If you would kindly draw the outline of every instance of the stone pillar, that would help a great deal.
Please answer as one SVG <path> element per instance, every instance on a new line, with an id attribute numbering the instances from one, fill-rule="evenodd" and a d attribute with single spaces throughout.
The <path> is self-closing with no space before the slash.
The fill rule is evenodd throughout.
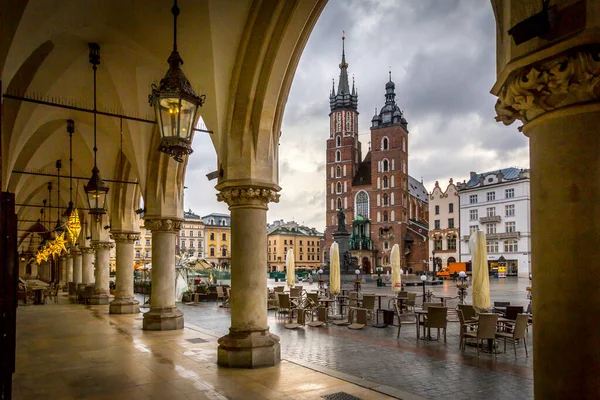
<path id="1" fill-rule="evenodd" d="M 65 286 L 67 281 L 66 260 L 66 256 L 60 256 L 59 259 L 59 284 L 62 288 L 63 287 Z"/>
<path id="2" fill-rule="evenodd" d="M 91 284 L 95 282 L 94 275 L 94 264 L 93 266 L 95 252 L 93 248 L 85 247 L 80 249 L 83 253 L 82 258 L 82 283 Z"/>
<path id="3" fill-rule="evenodd" d="M 280 360 L 280 350 L 279 337 L 269 332 L 267 321 L 267 283 L 265 269 L 267 262 L 267 254 L 263 249 L 267 247 L 266 222 L 267 203 L 271 201 L 278 201 L 279 196 L 274 190 L 245 187 L 243 188 L 226 188 L 218 195 L 218 199 L 227 203 L 231 212 L 231 326 L 228 334 L 218 340 L 218 364 L 225 367 L 248 368 L 271 366 L 278 364 Z"/>
<path id="4" fill-rule="evenodd" d="M 152 230 L 152 270 L 151 309 L 144 314 L 143 330 L 168 330 L 183 329 L 184 320 L 182 312 L 175 307 L 175 283 L 176 279 L 175 262 L 175 253 L 176 237 L 181 225 L 181 221 L 170 219 L 145 219 L 145 228 Z"/>
<path id="5" fill-rule="evenodd" d="M 596 49 L 580 47 L 515 70 L 498 85 L 497 119 L 507 124 L 519 119 L 524 124 L 523 131 L 530 139 L 531 183 L 531 221 L 533 294 L 534 398 L 596 398 L 600 392 L 600 343 L 592 332 L 600 330 L 600 288 L 595 282 L 595 273 L 600 271 L 599 253 L 600 245 L 600 184 L 597 179 L 600 174 L 599 156 L 600 152 L 600 94 L 597 83 L 600 78 L 600 54 Z"/>
<path id="6" fill-rule="evenodd" d="M 109 312 L 112 314 L 128 314 L 139 313 L 139 302 L 134 298 L 133 291 L 134 241 L 140 238 L 139 232 L 111 232 L 112 239 L 116 241 L 116 292 L 115 299 L 110 303 Z"/>
<path id="7" fill-rule="evenodd" d="M 39 273 L 39 267 L 37 263 L 36 262 L 32 262 L 31 265 L 31 277 L 36 278 L 38 277 Z"/>
<path id="8" fill-rule="evenodd" d="M 73 260 L 73 283 L 78 284 L 82 283 L 82 251 L 76 248 L 72 250 Z"/>
<path id="9" fill-rule="evenodd" d="M 67 255 L 66 265 L 67 277 L 67 282 L 73 282 L 73 257 L 70 253 L 69 255 Z"/>
<path id="10" fill-rule="evenodd" d="M 110 295 L 109 288 L 110 251 L 110 250 L 114 245 L 110 242 L 94 242 L 91 247 L 95 250 L 95 292 L 90 300 L 90 304 L 95 305 L 102 305 L 109 304 Z"/>

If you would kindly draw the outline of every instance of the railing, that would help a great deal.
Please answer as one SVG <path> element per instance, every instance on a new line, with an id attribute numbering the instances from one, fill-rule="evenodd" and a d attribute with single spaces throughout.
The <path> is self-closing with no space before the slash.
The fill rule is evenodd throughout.
<path id="1" fill-rule="evenodd" d="M 480 223 L 484 223 L 499 222 L 501 221 L 501 217 L 498 215 L 494 215 L 496 216 L 491 216 L 481 217 L 480 219 Z"/>
<path id="2" fill-rule="evenodd" d="M 494 240 L 513 239 L 517 239 L 521 236 L 520 232 L 507 232 L 503 233 L 487 234 L 486 237 L 488 239 Z"/>

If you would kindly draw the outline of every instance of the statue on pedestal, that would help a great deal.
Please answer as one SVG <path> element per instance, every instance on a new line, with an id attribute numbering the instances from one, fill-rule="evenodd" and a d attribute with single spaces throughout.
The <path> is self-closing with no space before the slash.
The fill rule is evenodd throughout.
<path id="1" fill-rule="evenodd" d="M 346 232 L 345 215 L 342 209 L 340 208 L 337 213 L 338 223 L 337 233 L 338 232 Z"/>

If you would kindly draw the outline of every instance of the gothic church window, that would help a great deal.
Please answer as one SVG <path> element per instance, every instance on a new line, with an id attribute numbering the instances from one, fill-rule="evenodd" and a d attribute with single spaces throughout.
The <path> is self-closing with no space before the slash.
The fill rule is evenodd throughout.
<path id="1" fill-rule="evenodd" d="M 336 162 L 342 161 L 341 160 L 341 153 L 338 149 L 338 151 L 336 151 L 336 159 L 335 157 Z"/>
<path id="2" fill-rule="evenodd" d="M 389 141 L 387 137 L 384 137 L 382 140 L 382 150 L 388 150 L 389 146 Z"/>
<path id="3" fill-rule="evenodd" d="M 388 221 L 388 213 L 389 212 L 385 211 L 383 213 L 383 221 L 386 222 Z"/>
<path id="4" fill-rule="evenodd" d="M 388 188 L 389 186 L 389 180 L 387 176 L 384 176 L 383 179 L 383 188 Z"/>
<path id="5" fill-rule="evenodd" d="M 384 193 L 383 196 L 383 206 L 388 206 L 389 204 L 388 196 L 387 193 Z"/>
<path id="6" fill-rule="evenodd" d="M 336 171 L 336 178 L 340 178 L 341 176 L 341 167 L 339 166 L 337 166 Z"/>
<path id="7" fill-rule="evenodd" d="M 336 193 L 340 194 L 341 192 L 342 194 L 342 186 L 341 182 L 337 182 L 336 189 Z"/>
<path id="8" fill-rule="evenodd" d="M 337 209 L 341 209 L 342 207 L 342 202 L 341 198 L 338 198 L 337 201 Z"/>
<path id="9" fill-rule="evenodd" d="M 336 145 L 337 147 L 341 147 L 341 136 L 338 135 L 336 138 Z"/>
<path id="10" fill-rule="evenodd" d="M 369 201 L 368 194 L 364 191 L 360 191 L 356 196 L 356 209 L 357 215 L 359 215 L 365 218 L 369 218 Z"/>
<path id="11" fill-rule="evenodd" d="M 389 161 L 386 159 L 384 159 L 382 164 L 382 168 L 383 172 L 388 172 L 389 170 Z"/>

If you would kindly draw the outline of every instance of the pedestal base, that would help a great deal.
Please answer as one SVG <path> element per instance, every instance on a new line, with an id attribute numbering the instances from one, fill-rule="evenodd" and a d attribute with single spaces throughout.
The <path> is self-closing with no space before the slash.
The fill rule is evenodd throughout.
<path id="1" fill-rule="evenodd" d="M 139 302 L 134 299 L 128 299 L 116 298 L 109 304 L 109 314 L 135 314 L 140 312 L 139 307 Z"/>
<path id="2" fill-rule="evenodd" d="M 143 326 L 143 330 L 156 330 L 158 331 L 183 329 L 184 323 L 183 313 L 175 307 L 170 308 L 151 308 L 149 312 L 144 313 Z"/>
<path id="3" fill-rule="evenodd" d="M 267 367 L 277 365 L 280 361 L 280 340 L 278 336 L 270 333 L 268 329 L 264 331 L 235 331 L 230 328 L 230 334 L 220 338 L 218 341 L 219 345 L 218 350 L 218 365 L 233 368 L 252 368 Z"/>
<path id="4" fill-rule="evenodd" d="M 107 305 L 110 303 L 110 299 L 109 295 L 105 294 L 95 294 L 90 298 L 89 303 L 91 305 Z"/>

